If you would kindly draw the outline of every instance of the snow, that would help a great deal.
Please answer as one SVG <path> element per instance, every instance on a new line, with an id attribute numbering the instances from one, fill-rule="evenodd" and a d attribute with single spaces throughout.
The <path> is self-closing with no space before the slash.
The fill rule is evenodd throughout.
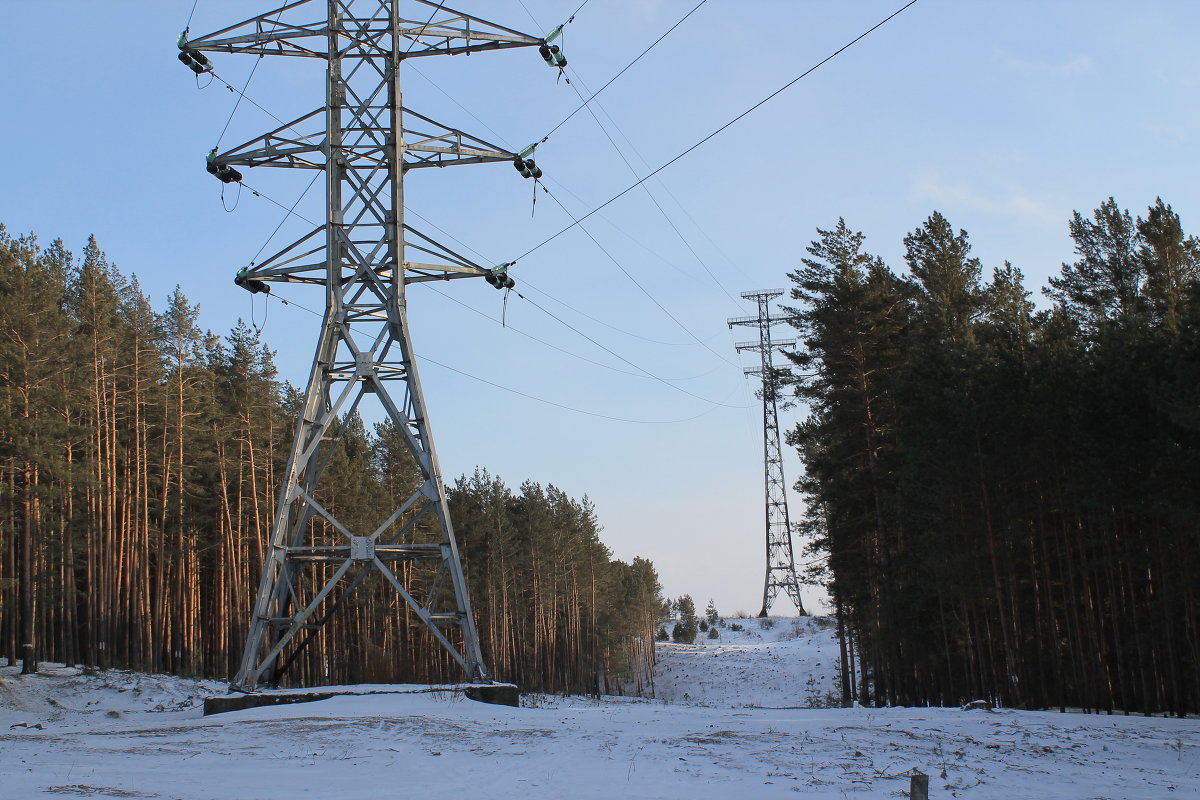
<path id="1" fill-rule="evenodd" d="M 659 662 L 655 678 L 655 696 L 670 702 L 720 706 L 805 707 L 839 705 L 836 686 L 838 647 L 833 624 L 829 620 L 802 617 L 785 619 L 771 618 L 764 622 L 756 618 L 726 619 L 724 627 L 718 627 L 719 639 L 710 639 L 701 631 L 693 645 L 659 643 Z"/>
<path id="2" fill-rule="evenodd" d="M 261 800 L 305 796 L 354 800 L 380 797 L 575 798 L 878 798 L 907 796 L 909 770 L 930 774 L 930 797 L 979 800 L 1200 798 L 1200 729 L 1196 720 L 1009 710 L 990 711 L 931 708 L 825 708 L 836 672 L 836 640 L 816 622 L 781 619 L 769 630 L 748 619 L 743 633 L 721 628 L 721 638 L 694 645 L 660 644 L 656 700 L 531 696 L 521 709 L 472 702 L 455 693 L 414 686 L 358 687 L 364 691 L 410 692 L 357 695 L 201 717 L 199 700 L 225 691 L 221 683 L 114 671 L 85 674 L 79 669 L 48 665 L 38 675 L 19 677 L 16 667 L 0 667 L 0 798 L 46 795 L 103 798 L 177 798 L 181 800 Z"/>

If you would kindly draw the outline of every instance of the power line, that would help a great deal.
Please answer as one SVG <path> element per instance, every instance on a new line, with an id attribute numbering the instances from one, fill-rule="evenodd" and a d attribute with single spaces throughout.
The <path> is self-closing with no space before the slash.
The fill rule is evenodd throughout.
<path id="1" fill-rule="evenodd" d="M 621 374 L 641 378 L 649 377 L 643 372 L 634 372 L 618 368 L 573 352 L 528 333 L 488 314 L 456 298 L 437 289 L 431 283 L 421 283 L 420 285 L 450 301 L 504 328 L 570 357 Z M 684 381 L 693 380 L 713 373 L 715 369 L 708 372 L 687 377 L 662 378 L 668 381 Z M 516 293 L 521 299 L 525 299 L 520 293 Z"/>
<path id="2" fill-rule="evenodd" d="M 294 212 L 296 208 L 305 197 L 322 173 L 319 171 L 315 171 L 313 177 L 292 206 L 288 209 L 279 223 L 272 232 L 250 261 L 252 266 L 262 253 L 278 233 L 291 215 L 300 216 Z"/>
<path id="3" fill-rule="evenodd" d="M 510 387 L 504 386 L 465 372 L 437 361 L 427 356 L 417 355 L 418 360 L 427 362 L 501 390 L 506 391 L 531 400 L 572 412 L 613 421 L 635 424 L 676 424 L 692 421 L 711 413 L 711 409 L 691 417 L 672 420 L 641 420 L 617 417 L 576 408 L 525 393 Z"/>
<path id="4" fill-rule="evenodd" d="M 239 95 L 233 107 L 219 136 L 214 149 L 219 148 L 221 142 L 231 123 L 242 100 L 246 97 L 245 92 L 254 76 L 258 66 L 262 59 L 261 55 L 255 62 L 243 86 L 242 90 L 235 92 Z"/>
<path id="5" fill-rule="evenodd" d="M 215 149 L 219 147 L 221 142 L 231 123 L 242 100 L 246 98 L 245 92 L 248 88 L 255 74 L 257 67 L 264 57 L 259 55 L 252 68 L 241 91 L 237 92 L 238 98 L 235 102 L 234 106 L 218 138 Z M 280 10 L 273 23 L 276 27 L 284 9 Z"/>
<path id="6" fill-rule="evenodd" d="M 682 347 L 690 347 L 695 346 L 695 342 L 671 342 L 654 339 L 623 329 L 601 319 L 588 314 L 535 285 L 526 278 L 522 278 L 522 285 L 541 294 L 571 311 L 621 334 L 646 342 L 663 346 Z M 497 261 L 480 252 L 427 218 L 405 205 L 406 212 L 417 218 L 466 250 L 474 254 L 485 263 L 498 263 Z"/>
<path id="7" fill-rule="evenodd" d="M 551 295 L 545 291 L 532 286 L 527 280 L 522 280 L 526 285 L 535 289 L 549 298 L 578 314 L 618 332 L 631 337 L 656 344 L 668 346 L 691 346 L 691 343 L 685 342 L 666 342 L 647 337 L 622 329 L 602 320 L 592 316 Z M 460 108 L 487 130 L 506 146 L 511 147 L 507 140 L 507 138 L 489 126 L 468 108 L 459 101 L 436 82 L 418 69 L 413 65 L 409 65 L 409 68 L 414 70 L 421 77 L 429 83 L 443 95 Z M 491 263 L 498 263 L 468 245 L 455 237 L 434 223 L 407 206 L 405 206 L 406 211 L 412 214 L 420 219 L 467 250 L 473 253 L 486 262 Z M 668 222 L 684 242 L 689 249 L 722 290 L 728 295 L 728 291 L 720 283 L 692 248 L 673 221 L 668 217 L 663 209 L 659 206 L 660 212 L 664 214 Z M 666 258 L 656 253 L 638 240 L 630 235 L 614 222 L 609 220 L 610 224 L 614 226 L 618 231 L 637 244 L 666 263 L 670 263 Z M 566 191 L 579 199 L 569 188 L 556 181 Z M 610 141 L 620 154 L 624 157 L 616 143 L 609 137 Z M 537 21 L 526 7 L 526 12 L 537 25 Z M 636 178 L 637 173 L 626 159 L 626 163 L 630 168 Z M 597 119 L 597 123 L 601 128 L 607 137 L 607 132 Z M 651 194 L 651 199 L 658 205 L 657 201 Z M 705 346 L 703 342 L 700 342 L 701 346 Z M 679 204 L 677 198 L 675 203 Z M 629 137 L 625 137 L 627 141 Z M 559 202 L 556 197 L 556 202 Z"/>
<path id="8" fill-rule="evenodd" d="M 643 241 L 633 235 L 626 229 L 604 214 L 599 214 L 598 218 L 606 223 L 627 240 L 658 260 L 689 279 L 699 282 L 701 281 L 693 272 L 689 271 Z M 579 204 L 586 206 L 586 201 L 568 187 L 560 182 L 551 178 L 550 182 L 554 183 L 558 189 L 568 195 Z"/>
<path id="9" fill-rule="evenodd" d="M 671 420 L 641 420 L 618 417 L 577 408 L 545 399 L 493 382 L 440 362 L 426 356 L 415 356 L 420 360 L 434 365 L 495 388 L 541 403 L 579 414 L 620 422 L 634 424 L 678 424 L 695 420 L 712 412 L 712 408 L 691 417 Z M 268 294 L 267 298 L 277 300 L 286 306 L 291 306 L 316 316 L 321 317 L 320 313 L 276 295 Z"/>
<path id="10" fill-rule="evenodd" d="M 615 352 L 584 332 L 566 322 L 556 315 L 550 312 L 518 292 L 517 295 L 520 299 L 524 300 L 545 314 L 587 340 L 596 346 L 635 369 L 644 376 L 668 386 L 692 397 L 713 405 L 734 408 L 740 408 L 743 406 L 737 406 L 713 400 L 697 394 L 671 383 L 672 380 L 689 380 L 684 378 L 674 379 L 667 379 L 655 374 Z M 299 218 L 315 226 L 316 224 L 307 219 L 303 216 L 294 211 L 295 205 L 298 205 L 299 201 L 290 209 L 284 206 L 280 203 L 269 196 L 243 183 L 247 189 L 251 191 L 254 196 L 261 197 L 285 210 L 289 215 L 293 214 Z M 594 363 L 600 366 L 604 366 L 611 369 L 611 367 L 592 361 L 581 356 L 574 356 L 591 363 Z M 706 344 L 697 338 L 696 340 L 704 347 L 710 351 L 716 353 Z M 669 313 L 663 308 L 664 312 L 674 320 L 683 328 L 682 324 Z M 548 343 L 542 342 L 556 349 L 562 349 Z M 630 276 L 632 281 L 641 288 L 639 284 Z M 563 352 L 573 356 L 576 354 L 572 354 L 567 351 L 563 350 Z M 614 263 L 618 263 L 618 267 L 625 271 L 623 267 L 620 267 L 620 264 L 614 260 Z M 529 335 L 519 331 L 517 331 L 525 335 Z M 607 254 L 607 250 L 603 252 Z M 658 305 L 661 309 L 662 305 Z M 317 312 L 309 312 L 314 314 Z M 685 326 L 683 330 L 687 330 Z M 630 273 L 626 272 L 627 276 Z M 465 307 L 470 308 L 470 305 Z M 531 336 L 530 336 L 530 338 L 536 338 Z M 461 304 L 465 306 L 467 304 Z M 302 308 L 302 306 L 297 306 Z M 599 246 L 598 241 L 597 244 Z M 602 245 L 601 248 L 603 250 Z"/>
<path id="11" fill-rule="evenodd" d="M 918 0 L 910 0 L 909 2 L 783 86 L 681 152 L 638 181 L 607 200 L 599 206 L 576 219 L 572 223 L 535 246 L 513 260 L 517 261 L 524 258 L 557 238 L 580 223 L 658 174 L 780 94 L 896 17 L 918 2 Z"/>
<path id="12" fill-rule="evenodd" d="M 734 366 L 738 365 L 713 349 L 697 336 L 653 296 L 581 223 L 579 219 L 576 224 L 613 264 L 656 306 L 679 327 L 703 347 L 719 359 Z M 576 219 L 562 202 L 552 193 L 543 187 L 544 191 L 556 202 L 571 219 Z"/>
<path id="13" fill-rule="evenodd" d="M 680 392 L 713 405 L 731 408 L 740 408 L 744 406 L 732 405 L 712 400 L 696 394 L 669 382 L 665 379 L 651 373 L 607 347 L 533 301 L 518 293 L 519 297 L 540 310 L 545 314 L 569 329 L 620 360 L 644 373 L 648 376 Z"/>
<path id="14" fill-rule="evenodd" d="M 416 64 L 406 64 L 407 69 L 411 70 L 435 88 L 444 96 L 460 108 L 479 124 L 501 143 L 512 150 L 512 145 L 503 135 L 496 131 L 432 79 L 414 65 Z"/>
<path id="15" fill-rule="evenodd" d="M 292 125 L 279 117 L 236 88 L 214 71 L 210 73 L 216 80 L 220 82 L 230 91 L 238 94 L 247 101 L 279 123 L 297 134 L 302 139 L 310 138 L 313 136 L 303 134 Z"/>
<path id="16" fill-rule="evenodd" d="M 251 191 L 252 195 L 265 199 L 287 212 L 287 215 L 293 215 L 306 222 L 314 227 L 324 227 L 310 220 L 294 210 L 299 201 L 290 208 L 275 200 L 273 198 L 241 181 L 240 184 Z M 305 193 L 308 193 L 306 188 Z M 312 184 L 310 182 L 310 189 Z"/>
<path id="17" fill-rule="evenodd" d="M 441 1 L 436 7 L 422 27 L 419 32 L 412 36 L 412 40 L 405 52 L 405 54 L 409 53 L 417 43 L 419 37 L 423 35 L 431 23 L 433 18 L 444 5 L 444 0 Z"/>
<path id="18" fill-rule="evenodd" d="M 611 78 L 578 107 L 569 114 L 549 131 L 540 141 L 544 142 L 591 101 L 648 53 L 658 44 L 700 8 L 708 0 L 699 0 L 701 1 L 653 42 L 634 59 Z M 586 0 L 584 4 L 580 6 L 580 10 L 586 4 Z"/>
<path id="19" fill-rule="evenodd" d="M 729 292 L 704 261 L 673 220 L 667 213 L 646 184 L 642 182 L 641 187 L 656 208 L 680 240 L 720 290 L 734 303 L 740 305 L 741 301 Z M 624 153 L 602 122 L 594 109 L 589 104 L 588 112 L 635 179 L 639 177 L 636 169 Z M 576 86 L 572 86 L 582 99 L 582 94 Z M 574 70 L 578 83 L 582 83 L 578 76 L 578 72 Z M 614 120 L 613 127 L 619 129 Z"/>
<path id="20" fill-rule="evenodd" d="M 540 30 L 544 29 L 540 22 L 536 19 L 523 0 L 517 0 L 519 4 L 533 23 Z"/>
<path id="21" fill-rule="evenodd" d="M 704 226 L 700 225 L 671 189 L 660 177 L 656 181 L 697 230 L 720 256 L 732 267 L 738 271 L 743 277 L 748 277 L 739 264 L 729 257 L 707 232 Z M 601 112 L 624 141 L 628 147 L 638 159 L 644 168 L 648 170 L 652 167 L 639 150 L 636 145 L 622 129 L 603 104 L 596 102 L 592 105 Z M 579 83 L 584 83 L 577 70 L 573 70 Z M 742 304 L 741 300 L 735 300 L 738 304 Z M 588 87 L 584 86 L 585 92 Z"/>
<path id="22" fill-rule="evenodd" d="M 663 346 L 680 347 L 695 347 L 695 342 L 671 342 L 650 338 L 615 326 L 599 318 L 589 314 L 552 295 L 531 283 L 528 279 L 522 278 L 522 284 L 526 287 L 533 290 L 573 312 L 587 319 L 624 335 L 649 343 Z"/>
<path id="23" fill-rule="evenodd" d="M 191 22 L 197 7 L 199 0 L 194 0 L 185 25 L 184 33 L 186 34 L 190 27 Z"/>
<path id="24" fill-rule="evenodd" d="M 568 23 L 572 22 L 578 14 L 587 4 L 591 0 L 583 0 L 582 4 L 569 16 Z"/>

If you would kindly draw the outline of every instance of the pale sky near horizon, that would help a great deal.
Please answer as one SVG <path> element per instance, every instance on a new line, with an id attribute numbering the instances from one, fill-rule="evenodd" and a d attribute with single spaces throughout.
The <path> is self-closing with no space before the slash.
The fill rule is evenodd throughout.
<path id="1" fill-rule="evenodd" d="M 761 411 L 733 343 L 754 338 L 753 329 L 727 329 L 726 318 L 754 313 L 740 292 L 784 287 L 816 230 L 844 218 L 897 273 L 904 273 L 902 238 L 936 209 L 969 233 L 986 272 L 1011 259 L 1035 294 L 1073 253 L 1066 226 L 1073 209 L 1087 214 L 1110 195 L 1138 215 L 1160 195 L 1182 215 L 1185 230 L 1200 231 L 1200 172 L 1196 160 L 1200 78 L 1200 2 L 922 0 L 899 17 L 647 182 L 669 223 L 640 188 L 622 197 L 583 225 L 646 291 L 642 292 L 578 227 L 522 259 L 512 272 L 530 302 L 510 297 L 505 328 L 461 305 L 500 319 L 503 295 L 479 280 L 410 289 L 413 331 L 435 436 L 448 483 L 481 465 L 515 488 L 528 478 L 592 499 L 615 557 L 653 559 L 668 596 L 691 593 L 701 609 L 713 597 L 723 614 L 758 610 L 764 565 Z M 202 169 L 236 98 L 217 83 L 202 89 L 176 58 L 175 44 L 192 0 L 18 3 L 7 1 L 0 33 L 0 87 L 7 112 L 0 143 L 6 155 L 0 223 L 80 250 L 91 232 L 123 272 L 135 274 L 160 310 L 176 283 L 201 309 L 201 324 L 221 334 L 252 314 L 251 297 L 230 282 L 284 218 L 280 207 L 244 191 L 231 214 L 222 210 L 221 185 Z M 640 177 L 669 160 L 899 8 L 903 0 L 711 0 L 600 95 L 593 108 Z M 589 0 L 563 38 L 575 86 L 558 82 L 533 49 L 409 60 L 403 68 L 406 106 L 513 150 L 538 140 L 580 103 L 577 93 L 597 89 L 695 5 L 697 0 Z M 626 188 L 636 179 L 590 113 L 582 110 L 537 150 L 549 190 L 531 209 L 532 186 L 504 164 L 417 171 L 405 182 L 411 222 L 493 264 L 519 256 L 570 222 L 553 198 L 579 216 Z M 292 119 L 324 102 L 320 63 L 267 57 L 259 65 L 246 95 L 278 117 Z M 285 379 L 303 385 L 318 330 L 314 316 L 257 298 L 253 313 Z M 452 0 L 451 6 L 516 29 L 543 35 L 579 5 L 578 0 Z M 199 0 L 190 28 L 198 36 L 274 7 L 269 3 Z M 287 207 L 295 201 L 311 175 L 259 168 L 246 171 L 246 183 Z M 220 143 L 227 148 L 278 125 L 244 101 Z M 252 57 L 216 55 L 216 71 L 240 88 L 254 63 Z M 446 369 L 439 364 L 562 406 L 640 423 L 614 421 L 540 403 Z M 319 309 L 322 292 L 281 286 L 279 296 Z M 296 209 L 310 220 L 324 217 L 317 188 Z M 308 225 L 293 217 L 270 243 L 281 247 Z M 785 447 L 789 483 L 800 473 L 796 455 Z M 600 343 L 606 351 L 544 313 L 538 305 Z M 410 3 L 405 15 L 424 20 L 429 9 Z M 795 408 L 780 418 L 786 430 L 803 414 Z M 802 499 L 791 494 L 792 518 L 801 518 Z"/>

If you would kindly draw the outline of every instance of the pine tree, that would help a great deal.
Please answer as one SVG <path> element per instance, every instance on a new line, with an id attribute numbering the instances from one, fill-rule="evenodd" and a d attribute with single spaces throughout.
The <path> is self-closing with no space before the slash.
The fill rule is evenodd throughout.
<path id="1" fill-rule="evenodd" d="M 46 506 L 54 490 L 54 481 L 63 479 L 66 467 L 59 443 L 67 434 L 62 410 L 67 400 L 58 377 L 70 367 L 67 351 L 70 324 L 62 309 L 69 260 L 59 241 L 43 253 L 32 235 L 14 238 L 0 225 L 0 412 L 3 422 L 0 437 L 0 463 L 3 467 L 4 527 L 19 532 L 19 566 L 10 562 L 9 573 L 19 575 L 20 654 L 23 673 L 37 672 L 38 641 L 45 637 L 37 630 L 38 598 L 50 599 L 42 584 L 39 553 L 47 547 L 44 537 L 51 535 L 45 524 L 53 518 Z"/>
<path id="2" fill-rule="evenodd" d="M 710 626 L 715 625 L 719 622 L 720 616 L 716 607 L 714 600 L 710 598 L 710 600 L 706 608 L 705 615 Z"/>
<path id="3" fill-rule="evenodd" d="M 686 594 L 677 599 L 679 620 L 674 629 L 672 638 L 674 642 L 690 644 L 695 642 L 698 630 L 698 620 L 696 616 L 694 601 L 690 595 Z"/>

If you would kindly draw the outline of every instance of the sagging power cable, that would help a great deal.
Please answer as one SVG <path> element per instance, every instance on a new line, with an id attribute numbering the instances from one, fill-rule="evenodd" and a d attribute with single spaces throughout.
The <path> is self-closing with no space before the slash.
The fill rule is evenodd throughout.
<path id="1" fill-rule="evenodd" d="M 711 413 L 712 408 L 691 417 L 672 420 L 642 420 L 618 417 L 572 407 L 519 391 L 510 387 L 504 386 L 468 373 L 437 361 L 427 356 L 417 355 L 418 360 L 430 363 L 476 381 L 513 394 L 548 405 L 572 412 L 613 421 L 634 424 L 677 424 L 693 421 Z"/>
<path id="2" fill-rule="evenodd" d="M 619 374 L 642 378 L 649 378 L 644 370 L 639 372 L 621 369 L 573 352 L 531 334 L 504 322 L 454 297 L 439 290 L 429 283 L 421 283 L 420 285 L 448 300 L 474 313 L 515 333 L 572 358 Z M 715 370 L 695 376 L 662 378 L 668 381 L 683 381 L 694 380 L 712 374 Z M 520 294 L 516 293 L 521 299 L 525 299 Z"/>
<path id="3" fill-rule="evenodd" d="M 441 1 L 435 8 L 421 28 L 416 34 L 412 36 L 412 40 L 405 52 L 405 54 L 409 53 L 417 43 L 419 37 L 424 34 L 425 30 L 429 27 L 434 17 L 442 8 L 444 4 L 444 0 Z"/>
<path id="4" fill-rule="evenodd" d="M 729 257 L 707 232 L 706 228 L 697 221 L 668 185 L 661 177 L 656 179 L 659 186 L 718 255 L 731 267 L 749 281 L 749 276 L 745 273 L 740 264 Z M 640 163 L 642 169 L 648 170 L 652 167 L 637 146 L 621 127 L 601 102 L 594 102 L 589 108 L 590 112 L 594 106 L 607 120 L 609 125 L 621 138 Z M 589 90 L 577 71 L 573 70 L 577 80 L 585 92 Z M 735 303 L 742 304 L 742 299 L 735 299 Z M 722 283 L 720 287 L 728 293 Z M 705 263 L 701 262 L 703 266 L 708 267 Z M 639 177 L 635 172 L 635 177 Z"/>
<path id="5" fill-rule="evenodd" d="M 700 2 L 688 12 L 652 43 L 635 58 L 611 78 L 602 86 L 549 131 L 540 141 L 544 143 L 560 128 L 617 79 L 641 59 L 700 8 L 708 0 L 700 0 Z M 586 0 L 576 12 L 586 4 Z"/>
<path id="6" fill-rule="evenodd" d="M 704 271 L 725 296 L 738 306 L 745 302 L 734 296 L 721 282 L 685 236 L 675 222 L 662 206 L 647 184 L 643 182 L 641 187 L 657 210 Z M 592 106 L 588 104 L 587 109 L 590 115 L 635 179 L 639 177 L 637 170 L 623 151 L 601 120 Z M 577 86 L 572 86 L 582 99 L 582 94 Z M 577 82 L 582 83 L 576 71 Z"/>
<path id="7" fill-rule="evenodd" d="M 920 0 L 911 0 L 897 10 L 781 87 L 696 142 L 636 182 L 577 219 L 570 224 L 512 260 L 519 261 L 557 238 L 669 167 L 794 85 L 911 7 Z"/>
<path id="8" fill-rule="evenodd" d="M 525 296 L 517 293 L 518 297 L 530 304 L 565 327 L 591 342 L 606 352 L 638 370 L 653 379 L 687 395 L 713 405 L 731 408 L 744 408 L 744 405 L 734 405 L 713 400 L 694 393 L 673 384 L 665 379 L 653 374 L 607 347 L 585 333 Z"/>
<path id="9" fill-rule="evenodd" d="M 430 363 L 492 387 L 521 396 L 528 399 L 575 413 L 631 424 L 678 424 L 698 419 L 712 412 L 712 408 L 691 417 L 672 420 L 641 420 L 617 417 L 577 408 L 545 399 L 487 380 L 437 361 L 426 356 L 416 356 L 419 360 Z M 276 295 L 268 295 L 268 298 L 277 300 L 286 306 L 291 306 L 318 317 L 324 317 L 321 313 Z"/>
<path id="10" fill-rule="evenodd" d="M 609 329 L 635 339 L 657 345 L 677 347 L 691 347 L 695 346 L 694 342 L 671 342 L 654 339 L 623 329 L 603 320 L 593 316 L 575 307 L 563 300 L 536 286 L 527 279 L 523 279 L 522 283 L 527 289 L 531 289 L 575 313 Z M 480 252 L 427 218 L 405 205 L 405 211 L 418 219 L 450 240 L 476 256 L 485 263 L 498 263 L 493 259 Z"/>
<path id="11" fill-rule="evenodd" d="M 576 224 L 595 245 L 643 294 L 681 329 L 705 349 L 722 361 L 733 366 L 738 366 L 737 363 L 719 353 L 698 337 L 647 290 L 592 234 L 588 229 L 581 224 L 583 220 L 577 220 Z M 569 210 L 555 195 L 544 188 L 544 190 L 573 221 L 575 217 Z"/>

